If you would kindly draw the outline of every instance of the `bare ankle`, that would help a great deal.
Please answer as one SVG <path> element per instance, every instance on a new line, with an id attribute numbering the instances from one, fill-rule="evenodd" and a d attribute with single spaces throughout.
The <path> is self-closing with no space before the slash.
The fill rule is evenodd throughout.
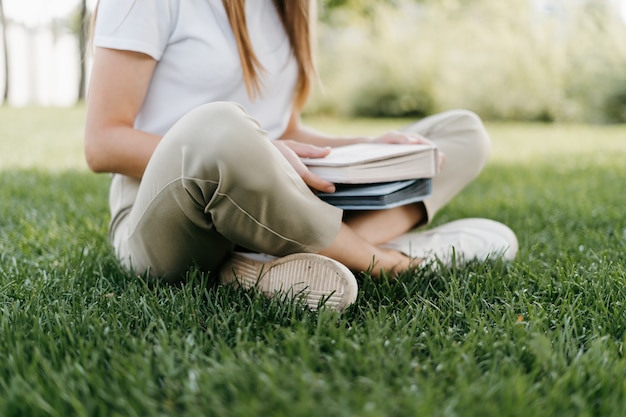
<path id="1" fill-rule="evenodd" d="M 396 277 L 399 274 L 420 263 L 399 252 L 389 249 L 381 249 L 381 256 L 377 259 L 371 269 L 371 275 L 375 277 L 379 277 L 384 274 L 391 274 L 392 277 Z"/>

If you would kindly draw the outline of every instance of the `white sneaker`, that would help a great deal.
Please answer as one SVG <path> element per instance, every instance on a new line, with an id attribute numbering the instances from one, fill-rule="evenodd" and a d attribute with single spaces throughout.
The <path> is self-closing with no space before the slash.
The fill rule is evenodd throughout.
<path id="1" fill-rule="evenodd" d="M 472 260 L 502 259 L 510 261 L 514 259 L 518 250 L 518 242 L 515 234 L 508 226 L 493 220 L 477 218 L 469 218 L 455 221 L 424 231 L 414 231 L 404 234 L 381 246 L 396 250 L 416 259 L 424 259 L 424 265 L 436 266 L 437 261 L 451 267 L 455 259 L 458 266 L 459 265 Z"/>
<path id="2" fill-rule="evenodd" d="M 244 288 L 250 288 L 255 287 L 264 294 L 270 297 L 278 293 L 295 298 L 300 298 L 313 310 L 317 309 L 321 302 L 327 307 L 338 310 L 342 310 L 356 300 L 358 287 L 355 277 L 347 267 L 337 261 L 321 255 L 308 253 L 299 253 L 278 258 L 263 254 L 251 253 L 233 252 L 220 269 L 220 282 L 224 283 L 235 282 Z"/>

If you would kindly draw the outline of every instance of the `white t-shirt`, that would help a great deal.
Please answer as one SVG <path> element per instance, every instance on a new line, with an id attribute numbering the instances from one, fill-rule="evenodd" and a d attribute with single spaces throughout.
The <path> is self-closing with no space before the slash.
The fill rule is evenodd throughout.
<path id="1" fill-rule="evenodd" d="M 270 139 L 276 139 L 285 131 L 291 113 L 297 77 L 297 64 L 291 52 L 290 44 L 272 0 L 260 0 L 246 1 L 246 16 L 249 35 L 254 50 L 265 71 L 259 71 L 262 84 L 261 97 L 251 100 L 245 88 L 236 42 L 221 0 L 100 0 L 94 40 L 94 46 L 145 53 L 158 61 L 150 87 L 135 124 L 135 128 L 159 135 L 165 134 L 176 121 L 189 111 L 202 104 L 218 101 L 232 101 L 241 104 L 252 117 L 258 120 Z"/>

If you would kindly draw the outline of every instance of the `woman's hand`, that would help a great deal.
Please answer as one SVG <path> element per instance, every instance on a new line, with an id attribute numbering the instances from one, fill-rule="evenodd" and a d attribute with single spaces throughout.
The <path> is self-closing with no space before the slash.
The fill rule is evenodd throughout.
<path id="1" fill-rule="evenodd" d="M 373 139 L 372 142 L 375 143 L 407 144 L 426 144 L 431 146 L 435 146 L 431 141 L 420 135 L 416 133 L 409 133 L 398 131 L 391 131 Z M 438 161 L 440 170 L 442 168 L 445 160 L 445 155 L 439 148 L 438 153 L 439 161 Z"/>
<path id="2" fill-rule="evenodd" d="M 406 144 L 426 144 L 434 146 L 433 143 L 424 137 L 416 133 L 409 133 L 398 131 L 391 131 L 373 139 L 372 142 L 377 143 L 383 143 Z"/>
<path id="3" fill-rule="evenodd" d="M 323 179 L 309 170 L 307 166 L 302 162 L 300 158 L 322 158 L 326 156 L 330 153 L 331 148 L 327 147 L 320 147 L 313 145 L 299 142 L 292 140 L 285 140 L 281 139 L 272 142 L 283 155 L 309 187 L 315 190 L 330 193 L 335 192 L 335 185 L 332 183 Z"/>

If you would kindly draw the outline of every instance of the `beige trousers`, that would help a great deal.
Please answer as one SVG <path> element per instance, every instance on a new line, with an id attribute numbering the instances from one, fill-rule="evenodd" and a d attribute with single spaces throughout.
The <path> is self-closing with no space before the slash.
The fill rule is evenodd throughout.
<path id="1" fill-rule="evenodd" d="M 478 116 L 472 112 L 465 110 L 452 110 L 427 117 L 401 130 L 406 132 L 417 133 L 435 143 L 445 156 L 443 169 L 433 180 L 432 184 L 433 192 L 431 197 L 424 202 L 429 222 L 433 219 L 438 210 L 444 206 L 481 172 L 487 161 L 491 148 L 491 142 L 482 122 Z"/>
<path id="2" fill-rule="evenodd" d="M 113 179 L 110 197 L 112 214 L 111 237 L 117 256 L 126 267 L 168 280 L 178 280 L 190 266 L 196 265 L 205 270 L 215 270 L 236 244 L 251 250 L 278 256 L 299 252 L 317 252 L 329 246 L 338 234 L 342 219 L 342 211 L 323 202 L 315 196 L 291 166 L 266 137 L 265 131 L 237 105 L 230 103 L 211 103 L 199 107 L 185 116 L 165 135 L 152 156 L 141 183 L 120 175 Z M 489 141 L 481 122 L 474 114 L 464 111 L 453 111 L 426 118 L 404 130 L 419 133 L 435 142 L 447 156 L 444 171 L 433 181 L 433 195 L 425 204 L 429 219 L 481 171 L 489 150 Z"/>

